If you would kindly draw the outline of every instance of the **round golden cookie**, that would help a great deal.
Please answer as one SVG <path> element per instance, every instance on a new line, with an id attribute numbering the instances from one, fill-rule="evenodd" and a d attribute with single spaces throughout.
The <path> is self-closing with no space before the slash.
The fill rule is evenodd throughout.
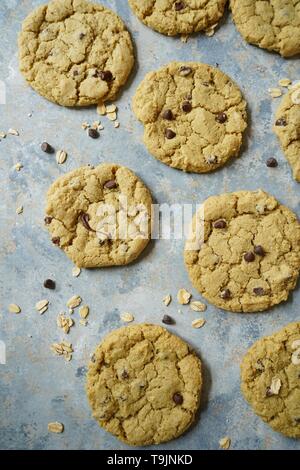
<path id="1" fill-rule="evenodd" d="M 241 388 L 244 396 L 256 413 L 260 417 L 276 431 L 280 432 L 289 437 L 300 438 L 300 322 L 289 324 L 278 332 L 270 336 L 259 339 L 248 351 L 243 359 L 241 366 Z"/>
<path id="2" fill-rule="evenodd" d="M 299 82 L 296 86 L 292 87 L 290 91 L 284 96 L 280 104 L 276 113 L 276 120 L 273 128 L 280 141 L 282 149 L 292 169 L 295 180 L 300 182 L 300 85 Z M 300 7 L 300 1 L 299 3 L 299 9 Z"/>
<path id="3" fill-rule="evenodd" d="M 129 169 L 113 164 L 103 164 L 94 168 L 89 166 L 79 168 L 61 177 L 53 183 L 48 192 L 45 223 L 51 235 L 52 242 L 63 250 L 66 254 L 78 267 L 91 268 L 121 265 L 125 265 L 135 260 L 146 247 L 151 237 L 151 210 L 152 200 L 150 192 L 141 180 Z"/>
<path id="4" fill-rule="evenodd" d="M 243 133 L 247 126 L 246 103 L 239 89 L 230 78 L 218 69 L 206 64 L 191 62 L 184 63 L 173 62 L 157 71 L 147 74 L 137 90 L 133 102 L 133 109 L 137 118 L 144 124 L 144 143 L 152 155 L 169 166 L 189 172 L 204 173 L 212 171 L 224 165 L 229 159 L 238 155 L 242 142 Z"/>
<path id="5" fill-rule="evenodd" d="M 300 53 L 300 0 L 274 0 L 270 1 L 252 0 L 230 0 L 230 6 L 232 11 L 233 19 L 237 28 L 246 41 L 262 48 L 280 53 L 284 57 L 289 57 Z"/>
<path id="6" fill-rule="evenodd" d="M 97 348 L 89 366 L 86 389 L 88 398 L 94 417 L 103 428 L 129 445 L 139 446 L 157 444 L 177 438 L 188 429 L 193 422 L 199 406 L 202 383 L 201 366 L 200 360 L 184 341 L 160 326 L 147 324 L 141 324 L 122 328 L 111 333 L 103 340 Z"/>
<path id="7" fill-rule="evenodd" d="M 191 235 L 185 247 L 185 263 L 191 280 L 196 289 L 210 302 L 220 308 L 233 312 L 258 312 L 263 311 L 287 299 L 289 294 L 296 286 L 300 268 L 300 224 L 295 214 L 269 194 L 260 190 L 228 193 L 208 198 L 193 219 Z"/>
<path id="8" fill-rule="evenodd" d="M 84 0 L 53 0 L 48 4 L 37 8 L 23 21 L 22 30 L 19 36 L 19 48 L 20 70 L 30 86 L 47 99 L 63 106 L 86 106 L 115 98 L 119 90 L 126 82 L 134 63 L 133 47 L 130 36 L 123 22 L 115 13 L 99 4 L 94 4 Z"/>
<path id="9" fill-rule="evenodd" d="M 129 4 L 133 11 L 142 22 L 151 28 L 163 34 L 170 36 L 174 36 L 178 34 L 189 34 L 205 30 L 213 26 L 216 26 L 218 22 L 223 15 L 227 0 L 185 0 L 181 1 L 173 0 L 165 0 L 161 1 L 151 0 L 129 0 Z"/>

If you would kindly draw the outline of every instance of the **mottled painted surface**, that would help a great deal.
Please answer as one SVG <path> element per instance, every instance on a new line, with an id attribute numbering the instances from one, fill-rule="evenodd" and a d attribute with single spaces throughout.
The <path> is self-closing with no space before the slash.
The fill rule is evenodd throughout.
<path id="1" fill-rule="evenodd" d="M 7 105 L 0 105 L 0 131 L 13 127 L 20 131 L 20 137 L 10 137 L 0 142 L 0 225 L 1 229 L 0 262 L 0 339 L 5 341 L 7 348 L 7 366 L 1 365 L 0 447 L 7 449 L 122 449 L 126 447 L 100 429 L 91 417 L 84 390 L 86 363 L 96 344 L 109 331 L 120 326 L 119 313 L 125 311 L 134 312 L 137 321 L 160 322 L 164 311 L 174 316 L 178 323 L 172 329 L 193 345 L 203 358 L 205 367 L 205 388 L 202 400 L 201 418 L 187 434 L 178 440 L 158 447 L 162 449 L 217 449 L 220 437 L 230 435 L 233 449 L 297 449 L 300 444 L 276 434 L 258 418 L 244 401 L 239 390 L 239 363 L 248 346 L 259 337 L 277 330 L 288 322 L 299 319 L 299 288 L 286 303 L 264 314 L 250 315 L 228 314 L 209 305 L 205 317 L 208 323 L 201 331 L 193 330 L 190 325 L 196 316 L 186 307 L 179 314 L 176 301 L 167 308 L 160 302 L 167 293 L 174 295 L 179 287 L 192 289 L 182 259 L 183 241 L 162 241 L 154 243 L 138 263 L 125 268 L 86 271 L 76 280 L 71 275 L 72 265 L 62 252 L 52 246 L 42 223 L 46 189 L 58 176 L 83 164 L 111 161 L 126 165 L 138 173 L 150 187 L 157 201 L 161 203 L 196 203 L 215 193 L 234 190 L 263 188 L 300 214 L 299 194 L 300 188 L 292 179 L 288 165 L 271 130 L 272 117 L 278 101 L 270 99 L 267 92 L 281 78 L 299 79 L 299 59 L 286 60 L 246 44 L 235 30 L 230 15 L 226 14 L 220 28 L 212 39 L 198 34 L 185 45 L 180 40 L 164 37 L 146 28 L 131 14 L 126 0 L 103 0 L 104 4 L 116 10 L 125 20 L 134 37 L 137 53 L 137 68 L 118 102 L 121 128 L 116 131 L 107 120 L 101 139 L 97 141 L 88 138 L 81 129 L 81 122 L 96 120 L 95 108 L 78 110 L 61 108 L 46 101 L 26 86 L 18 71 L 17 48 L 16 40 L 22 19 L 36 6 L 43 2 L 36 0 L 1 0 L 0 5 L 1 46 L 0 51 L 0 80 L 5 81 L 7 89 Z M 142 128 L 132 114 L 130 103 L 136 87 L 147 72 L 173 60 L 201 60 L 211 64 L 218 63 L 242 88 L 249 103 L 251 123 L 243 155 L 224 169 L 210 175 L 187 175 L 171 169 L 154 160 L 142 145 Z M 51 356 L 50 343 L 64 338 L 56 326 L 56 317 L 72 294 L 80 294 L 91 309 L 89 324 L 86 328 L 76 325 L 68 336 L 75 349 L 73 362 L 65 364 L 63 359 Z M 40 152 L 40 142 L 46 139 L 58 149 L 63 148 L 70 154 L 67 163 L 61 167 L 57 165 L 54 158 Z M 65 423 L 64 435 L 52 435 L 47 432 L 47 422 L 56 420 Z M 51 301 L 50 309 L 41 317 L 34 309 L 35 302 L 46 297 Z M 44 291 L 43 280 L 49 277 L 57 281 L 57 291 Z M 270 155 L 279 159 L 279 169 L 267 169 L 264 162 Z M 22 315 L 9 314 L 7 307 L 13 301 L 22 307 Z M 13 165 L 20 161 L 25 166 L 19 173 L 13 170 Z M 15 208 L 24 204 L 24 215 L 16 216 Z"/>

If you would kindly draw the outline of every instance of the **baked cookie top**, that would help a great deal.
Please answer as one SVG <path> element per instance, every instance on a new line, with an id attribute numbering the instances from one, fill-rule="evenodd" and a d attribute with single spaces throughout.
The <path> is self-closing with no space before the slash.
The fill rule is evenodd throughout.
<path id="1" fill-rule="evenodd" d="M 270 336 L 259 339 L 247 352 L 241 365 L 241 386 L 243 394 L 256 413 L 276 431 L 280 432 L 289 437 L 300 438 L 300 322 L 288 324 L 285 328 Z"/>
<path id="2" fill-rule="evenodd" d="M 179 34 L 190 34 L 196 32 L 205 30 L 212 26 L 216 25 L 223 15 L 227 0 L 186 0 L 182 1 L 172 0 L 165 0 L 161 1 L 153 0 L 129 0 L 129 4 L 134 12 L 142 22 L 151 28 L 159 32 L 169 36 L 173 36 Z"/>
<path id="3" fill-rule="evenodd" d="M 295 288 L 300 268 L 300 225 L 295 214 L 286 207 L 277 202 L 275 198 L 264 192 L 260 190 L 228 193 L 208 198 L 193 219 L 191 236 L 185 247 L 185 263 L 192 283 L 207 300 L 219 308 L 234 312 L 256 312 L 263 311 L 287 299 L 290 291 Z"/>
<path id="4" fill-rule="evenodd" d="M 298 83 L 284 96 L 276 112 L 276 120 L 273 128 L 280 141 L 282 149 L 287 159 L 291 166 L 295 180 L 300 182 L 300 83 Z M 299 9 L 300 7 L 300 1 L 299 3 Z"/>
<path id="5" fill-rule="evenodd" d="M 53 0 L 48 4 L 37 8 L 23 21 L 22 30 L 19 36 L 19 48 L 20 70 L 27 81 L 36 91 L 49 100 L 64 106 L 83 106 L 90 105 L 115 98 L 121 86 L 125 84 L 134 64 L 133 48 L 130 36 L 121 19 L 113 12 L 99 4 L 90 3 L 85 0 Z"/>
<path id="6" fill-rule="evenodd" d="M 78 267 L 92 268 L 119 265 L 125 265 L 135 260 L 148 244 L 151 236 L 151 208 L 152 200 L 150 192 L 140 179 L 129 169 L 113 164 L 103 164 L 94 168 L 88 166 L 79 168 L 61 177 L 53 183 L 48 192 L 45 223 L 51 235 L 53 243 L 61 248 Z"/>
<path id="7" fill-rule="evenodd" d="M 206 173 L 222 166 L 231 158 L 238 155 L 242 142 L 242 135 L 247 126 L 246 103 L 237 85 L 226 75 L 218 69 L 206 64 L 191 62 L 184 63 L 178 62 L 173 62 L 155 72 L 148 73 L 137 89 L 133 102 L 133 109 L 137 117 L 144 125 L 144 141 L 150 153 L 169 166 L 189 172 Z"/>
<path id="8" fill-rule="evenodd" d="M 265 1 L 255 0 L 230 0 L 230 6 L 232 11 L 233 19 L 239 31 L 246 41 L 265 49 L 278 52 L 284 57 L 289 57 L 300 53 L 300 0 L 269 0 Z"/>
<path id="9" fill-rule="evenodd" d="M 93 412 L 94 417 L 102 427 L 126 443 L 132 445 L 146 445 L 157 444 L 171 440 L 179 436 L 192 424 L 199 406 L 202 383 L 201 368 L 201 362 L 185 342 L 162 327 L 148 324 L 140 324 L 135 326 L 124 327 L 109 334 L 100 344 L 97 348 L 90 364 L 87 377 L 87 396 Z"/>

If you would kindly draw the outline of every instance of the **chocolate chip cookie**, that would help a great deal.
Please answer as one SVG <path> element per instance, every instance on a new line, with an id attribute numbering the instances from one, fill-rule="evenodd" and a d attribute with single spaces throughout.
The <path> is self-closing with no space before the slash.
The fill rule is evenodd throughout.
<path id="1" fill-rule="evenodd" d="M 115 13 L 99 4 L 94 4 L 84 0 L 52 0 L 49 4 L 38 7 L 23 21 L 22 30 L 19 36 L 19 48 L 20 70 L 30 86 L 47 99 L 63 106 L 86 106 L 115 98 L 120 88 L 125 84 L 134 64 L 133 47 L 130 36 L 123 22 Z"/>
<path id="2" fill-rule="evenodd" d="M 248 351 L 243 360 L 241 367 L 241 388 L 245 397 L 256 413 L 260 417 L 276 431 L 280 432 L 289 437 L 300 438 L 300 322 L 288 324 L 285 328 L 270 336 L 259 339 Z"/>
<path id="3" fill-rule="evenodd" d="M 151 28 L 165 35 L 172 36 L 179 34 L 189 34 L 205 30 L 210 27 L 215 26 L 223 15 L 227 0 L 207 0 L 203 1 L 187 0 L 182 1 L 172 0 L 157 1 L 155 0 L 129 0 L 129 4 L 136 15 L 142 22 Z"/>
<path id="4" fill-rule="evenodd" d="M 292 169 L 295 180 L 300 182 L 300 82 L 290 89 L 290 91 L 284 96 L 276 113 L 276 120 L 273 128 L 280 141 L 282 149 Z"/>
<path id="5" fill-rule="evenodd" d="M 192 62 L 185 63 L 173 62 L 157 71 L 149 73 L 138 87 L 133 102 L 133 109 L 137 118 L 144 124 L 144 142 L 150 153 L 165 164 L 183 171 L 201 173 L 210 172 L 224 165 L 229 159 L 238 155 L 242 144 L 243 133 L 247 126 L 246 103 L 239 89 L 231 79 L 217 68 L 204 64 Z"/>
<path id="6" fill-rule="evenodd" d="M 230 4 L 234 21 L 239 31 L 246 41 L 265 49 L 278 52 L 284 57 L 289 57 L 300 53 L 300 0 L 273 0 L 269 1 L 251 0 L 230 0 Z"/>
<path id="7" fill-rule="evenodd" d="M 287 299 L 290 292 L 295 288 L 300 270 L 300 225 L 295 214 L 269 194 L 259 191 L 243 191 L 215 196 L 208 198 L 193 219 L 191 236 L 185 247 L 185 263 L 192 283 L 207 300 L 219 308 L 234 312 L 258 312 L 263 311 Z"/>
<path id="8" fill-rule="evenodd" d="M 53 183 L 48 192 L 45 223 L 51 235 L 53 244 L 61 248 L 66 254 L 78 267 L 91 268 L 120 265 L 125 265 L 136 259 L 146 247 L 151 237 L 151 208 L 152 200 L 150 192 L 140 179 L 129 169 L 113 164 L 103 164 L 94 168 L 88 166 L 79 168 L 61 177 Z"/>
<path id="9" fill-rule="evenodd" d="M 124 327 L 109 334 L 98 346 L 89 365 L 86 388 L 89 402 L 93 412 L 94 417 L 103 428 L 128 444 L 136 446 L 158 444 L 176 438 L 186 431 L 193 422 L 199 406 L 202 383 L 201 366 L 200 360 L 184 341 L 159 326 L 147 324 L 140 324 L 135 326 Z"/>

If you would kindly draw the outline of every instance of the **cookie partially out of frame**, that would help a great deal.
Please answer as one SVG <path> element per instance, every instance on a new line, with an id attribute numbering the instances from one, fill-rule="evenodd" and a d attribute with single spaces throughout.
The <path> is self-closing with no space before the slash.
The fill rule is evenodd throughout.
<path id="1" fill-rule="evenodd" d="M 85 0 L 52 0 L 49 4 L 38 7 L 24 20 L 19 38 L 19 48 L 20 70 L 31 87 L 44 97 L 53 102 L 65 106 L 87 106 L 115 98 L 120 88 L 125 84 L 134 64 L 133 46 L 130 35 L 123 22 L 115 13 L 99 4 L 91 3 Z"/>
<path id="2" fill-rule="evenodd" d="M 89 367 L 86 386 L 88 399 L 95 418 L 101 427 L 129 445 L 139 446 L 157 444 L 177 438 L 188 429 L 193 422 L 199 406 L 202 383 L 201 366 L 200 360 L 184 341 L 160 326 L 147 324 L 140 324 L 135 326 L 124 327 L 109 334 L 99 345 L 96 350 Z"/>

